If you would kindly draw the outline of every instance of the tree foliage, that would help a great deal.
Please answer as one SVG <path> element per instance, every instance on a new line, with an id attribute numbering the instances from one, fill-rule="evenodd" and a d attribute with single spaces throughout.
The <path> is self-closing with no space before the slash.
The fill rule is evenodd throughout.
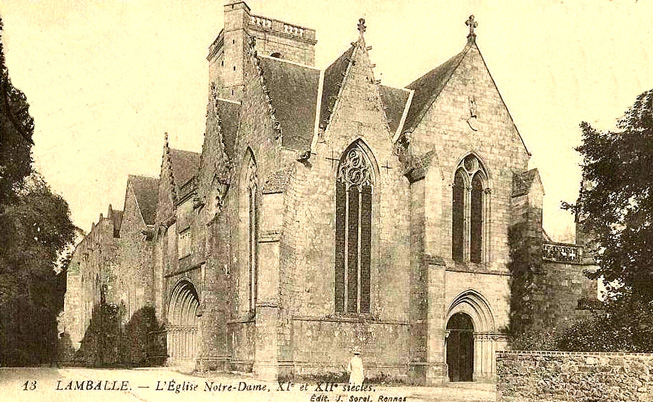
<path id="1" fill-rule="evenodd" d="M 653 300 L 653 232 L 653 140 L 653 89 L 638 96 L 635 103 L 617 123 L 618 131 L 603 132 L 595 129 L 585 122 L 581 123 L 583 144 L 577 148 L 583 157 L 582 168 L 583 185 L 576 205 L 571 206 L 583 220 L 582 224 L 600 246 L 596 255 L 599 269 L 594 276 L 601 276 L 612 285 L 610 290 L 614 293 L 622 293 L 648 301 Z"/>
<path id="2" fill-rule="evenodd" d="M 34 123 L 24 94 L 12 85 L 6 65 L 2 45 L 0 39 L 0 365 L 30 365 L 51 361 L 57 356 L 57 316 L 62 309 L 65 290 L 65 271 L 58 273 L 55 269 L 62 252 L 72 243 L 76 230 L 71 221 L 68 205 L 63 198 L 53 193 L 43 178 L 32 170 L 31 148 Z M 0 35 L 2 31 L 2 23 L 0 19 Z"/>
<path id="3" fill-rule="evenodd" d="M 639 298 L 634 298 L 623 294 L 612 298 L 609 302 L 604 305 L 605 310 L 594 310 L 591 317 L 576 323 L 555 338 L 556 349 L 567 351 L 608 352 L 635 352 L 640 353 L 653 351 L 653 303 L 645 303 Z"/>
<path id="4" fill-rule="evenodd" d="M 653 242 L 653 89 L 641 94 L 618 122 L 616 131 L 599 131 L 586 122 L 581 123 L 582 145 L 577 148 L 582 156 L 582 185 L 576 204 L 563 206 L 576 212 L 585 233 L 589 236 L 597 264 L 599 268 L 592 276 L 596 278 L 602 277 L 607 284 L 608 295 L 604 313 L 597 315 L 587 322 L 581 323 L 568 330 L 558 342 L 561 348 L 583 350 L 589 346 L 601 350 L 653 351 Z"/>
<path id="5" fill-rule="evenodd" d="M 0 250 L 0 365 L 28 365 L 46 362 L 56 356 L 57 330 L 57 316 L 62 309 L 65 290 L 65 272 L 55 272 L 59 255 L 74 239 L 75 228 L 70 220 L 68 206 L 63 198 L 53 193 L 42 178 L 33 173 L 18 189 L 15 202 L 5 207 L 0 216 L 0 242 L 3 246 Z"/>
<path id="6" fill-rule="evenodd" d="M 29 113 L 29 106 L 23 93 L 12 85 L 6 65 L 2 40 L 3 23 L 0 17 L 0 208 L 16 198 L 15 186 L 31 173 L 31 154 L 32 138 L 34 130 L 34 122 Z"/>

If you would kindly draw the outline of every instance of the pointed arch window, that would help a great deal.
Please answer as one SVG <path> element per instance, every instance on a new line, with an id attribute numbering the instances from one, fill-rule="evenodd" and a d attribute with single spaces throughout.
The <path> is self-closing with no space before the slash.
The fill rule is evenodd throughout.
<path id="1" fill-rule="evenodd" d="M 253 312 L 256 310 L 257 292 L 257 250 L 258 228 L 257 217 L 258 213 L 257 208 L 257 181 L 256 177 L 257 171 L 256 164 L 253 158 L 250 158 L 249 164 L 247 170 L 246 182 L 247 188 L 247 217 L 248 271 L 248 289 L 249 297 L 248 301 L 249 311 Z"/>
<path id="2" fill-rule="evenodd" d="M 486 198 L 489 191 L 487 187 L 487 174 L 480 160 L 475 155 L 469 155 L 458 165 L 454 178 L 452 197 L 452 257 L 454 261 L 463 262 L 467 260 L 476 263 L 484 262 L 484 255 L 487 233 L 485 222 L 488 213 L 487 209 L 488 203 Z"/>
<path id="3" fill-rule="evenodd" d="M 470 209 L 471 207 L 470 234 L 470 261 L 478 263 L 482 262 L 483 218 L 483 206 L 484 180 L 481 172 L 477 170 L 472 179 Z"/>
<path id="4" fill-rule="evenodd" d="M 370 273 L 371 251 L 372 218 L 374 179 L 374 169 L 369 155 L 358 143 L 354 143 L 343 153 L 337 170 L 336 187 L 336 233 L 335 284 L 335 304 L 336 312 L 357 313 L 370 313 Z"/>
<path id="5" fill-rule="evenodd" d="M 465 215 L 465 171 L 460 168 L 456 173 L 454 180 L 452 206 L 453 212 L 452 229 L 453 259 L 456 261 L 463 261 L 464 257 L 464 237 Z"/>

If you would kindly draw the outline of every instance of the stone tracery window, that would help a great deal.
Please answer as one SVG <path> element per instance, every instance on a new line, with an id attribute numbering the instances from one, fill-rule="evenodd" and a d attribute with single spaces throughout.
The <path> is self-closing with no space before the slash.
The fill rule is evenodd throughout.
<path id="1" fill-rule="evenodd" d="M 452 197 L 452 259 L 459 262 L 470 261 L 476 263 L 484 262 L 485 243 L 488 236 L 485 221 L 488 214 L 487 209 L 487 196 L 489 192 L 487 184 L 487 174 L 482 164 L 476 156 L 470 154 L 464 158 L 457 168 L 454 178 Z"/>
<path id="2" fill-rule="evenodd" d="M 248 242 L 248 282 L 249 304 L 249 311 L 254 312 L 256 308 L 257 292 L 257 241 L 258 237 L 257 210 L 257 203 L 256 164 L 253 158 L 250 158 L 249 164 L 247 168 L 246 182 L 247 188 L 247 203 L 248 207 L 247 212 L 248 221 L 247 226 Z"/>
<path id="3" fill-rule="evenodd" d="M 335 304 L 336 312 L 357 313 L 370 313 L 370 280 L 372 213 L 372 201 L 374 182 L 374 170 L 369 155 L 358 143 L 354 143 L 343 153 L 337 170 L 336 187 L 336 244 L 335 273 Z"/>

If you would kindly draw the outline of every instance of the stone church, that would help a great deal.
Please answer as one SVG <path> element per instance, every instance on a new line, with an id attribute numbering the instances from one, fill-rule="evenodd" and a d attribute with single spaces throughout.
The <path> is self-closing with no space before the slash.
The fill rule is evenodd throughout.
<path id="1" fill-rule="evenodd" d="M 253 14 L 245 1 L 228 0 L 224 7 L 224 27 L 208 50 L 209 96 L 202 152 L 173 149 L 165 138 L 159 177 L 128 176 L 123 210 L 109 209 L 77 247 L 68 270 L 64 325 L 75 349 L 83 342 L 95 307 L 102 303 L 122 306 L 125 323 L 146 306 L 154 310 L 161 327 L 147 333 L 149 343 L 163 345 L 162 363 L 200 369 L 250 372 L 262 379 L 341 375 L 354 347 L 361 350 L 367 378 L 394 378 L 420 384 L 491 379 L 495 373 L 494 352 L 506 348 L 511 306 L 510 227 L 519 227 L 523 237 L 534 239 L 534 255 L 541 259 L 540 285 L 534 294 L 540 326 L 563 326 L 583 312 L 582 301 L 596 297 L 596 283 L 584 278 L 582 270 L 592 266 L 581 245 L 554 243 L 541 228 L 544 190 L 537 169 L 528 170 L 529 152 L 477 46 L 474 17 L 470 15 L 460 52 L 403 88 L 384 86 L 375 77 L 365 37 L 365 20 L 352 29 L 351 45 L 326 69 L 314 68 L 316 32 L 312 29 Z"/>

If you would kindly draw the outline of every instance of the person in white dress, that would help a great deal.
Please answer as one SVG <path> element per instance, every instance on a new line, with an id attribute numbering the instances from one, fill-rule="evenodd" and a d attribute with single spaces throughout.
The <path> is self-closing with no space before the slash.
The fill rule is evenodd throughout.
<path id="1" fill-rule="evenodd" d="M 353 356 L 349 362 L 347 369 L 350 374 L 349 384 L 354 385 L 362 385 L 364 380 L 363 363 L 360 354 L 361 354 L 360 349 L 356 348 L 353 351 Z"/>

